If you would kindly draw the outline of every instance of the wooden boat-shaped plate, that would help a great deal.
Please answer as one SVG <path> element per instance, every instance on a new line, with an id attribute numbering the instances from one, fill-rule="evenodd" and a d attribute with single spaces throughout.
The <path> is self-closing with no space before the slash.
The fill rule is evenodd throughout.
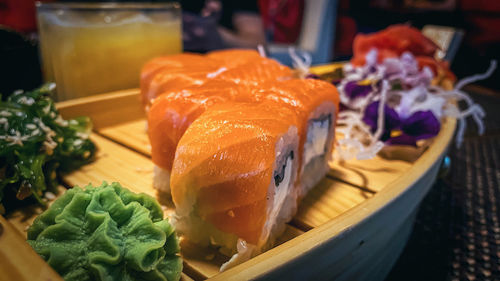
<path id="1" fill-rule="evenodd" d="M 379 156 L 371 160 L 338 162 L 331 163 L 332 169 L 325 179 L 302 201 L 298 213 L 290 223 L 276 247 L 242 264 L 221 273 L 218 267 L 229 258 L 223 256 L 215 249 L 198 247 L 184 240 L 181 244 L 181 251 L 184 261 L 183 279 L 243 280 L 252 279 L 299 280 L 331 279 L 346 280 L 380 280 L 385 277 L 400 254 L 411 231 L 419 205 L 436 178 L 448 145 L 453 135 L 456 122 L 453 118 L 443 122 L 441 131 L 428 148 L 415 160 L 390 159 Z M 87 115 L 94 121 L 94 131 L 91 137 L 99 149 L 96 161 L 64 177 L 64 187 L 83 186 L 90 183 L 98 185 L 103 181 L 118 182 L 135 192 L 142 192 L 158 197 L 152 186 L 153 165 L 150 159 L 150 148 L 145 129 L 146 122 L 139 100 L 139 90 L 134 89 L 58 103 L 58 108 L 65 118 Z M 26 244 L 26 230 L 41 209 L 35 205 L 10 213 L 4 218 L 0 217 L 0 272 L 9 280 L 58 280 L 62 279 Z M 316 73 L 328 71 L 339 66 L 332 65 L 315 68 Z M 163 200 L 166 213 L 173 211 L 173 203 Z M 400 156 L 407 156 L 409 151 L 398 151 Z"/>

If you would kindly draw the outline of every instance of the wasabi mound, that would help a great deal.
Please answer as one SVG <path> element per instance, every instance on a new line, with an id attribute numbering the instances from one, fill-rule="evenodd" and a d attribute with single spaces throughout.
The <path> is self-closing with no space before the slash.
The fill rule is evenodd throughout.
<path id="1" fill-rule="evenodd" d="M 94 188 L 90 185 L 82 189 L 78 187 L 69 190 L 52 204 L 50 208 L 38 216 L 28 231 L 28 242 L 40 256 L 67 281 L 80 280 L 179 280 L 182 269 L 182 261 L 179 255 L 179 245 L 174 229 L 164 217 L 161 207 L 152 197 L 144 194 L 135 194 L 115 183 L 109 185 L 105 182 L 100 186 Z"/>

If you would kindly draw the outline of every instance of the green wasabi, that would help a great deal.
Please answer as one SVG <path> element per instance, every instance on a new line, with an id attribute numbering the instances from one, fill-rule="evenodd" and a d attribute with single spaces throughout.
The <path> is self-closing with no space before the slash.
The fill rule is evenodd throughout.
<path id="1" fill-rule="evenodd" d="M 179 280 L 182 269 L 182 261 L 179 255 L 180 248 L 174 229 L 163 216 L 162 209 L 155 199 L 145 194 L 136 194 L 124 188 L 118 183 L 107 184 L 105 181 L 101 186 L 94 188 L 90 185 L 82 189 L 78 187 L 69 190 L 54 202 L 47 210 L 37 217 L 28 231 L 28 242 L 41 257 L 67 281 L 77 280 Z"/>

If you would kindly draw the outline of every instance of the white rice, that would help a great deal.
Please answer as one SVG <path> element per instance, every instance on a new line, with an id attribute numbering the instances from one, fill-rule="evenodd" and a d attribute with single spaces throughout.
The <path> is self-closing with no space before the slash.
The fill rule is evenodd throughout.
<path id="1" fill-rule="evenodd" d="M 332 147 L 333 145 L 335 129 L 335 106 L 330 102 L 325 102 L 316 108 L 314 112 L 311 113 L 309 120 L 319 119 L 320 117 L 330 115 L 329 127 L 326 127 L 318 122 L 308 122 L 309 126 L 307 130 L 307 139 L 304 144 L 303 155 L 303 160 L 300 179 L 301 191 L 300 197 L 304 197 L 312 188 L 320 182 L 329 170 L 328 162 L 331 158 Z"/>
<path id="2" fill-rule="evenodd" d="M 155 165 L 154 168 L 153 184 L 154 188 L 169 195 L 170 195 L 171 192 L 170 187 L 170 177 L 171 173 L 167 170 L 162 168 Z"/>

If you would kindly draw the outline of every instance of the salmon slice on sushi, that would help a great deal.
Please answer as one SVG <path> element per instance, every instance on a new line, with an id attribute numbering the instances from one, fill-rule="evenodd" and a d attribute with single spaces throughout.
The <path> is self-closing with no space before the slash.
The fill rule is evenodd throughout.
<path id="1" fill-rule="evenodd" d="M 172 69 L 168 71 L 162 71 L 156 74 L 150 82 L 146 92 L 141 94 L 147 111 L 153 100 L 162 94 L 173 92 L 194 86 L 199 86 L 204 84 L 212 78 L 207 74 L 217 71 L 218 67 L 210 65 L 200 65 L 199 67 L 188 68 Z"/>
<path id="2" fill-rule="evenodd" d="M 152 100 L 161 94 L 186 88 L 192 86 L 200 86 L 212 80 L 223 80 L 239 84 L 252 85 L 257 85 L 262 82 L 266 81 L 285 80 L 293 78 L 293 71 L 289 68 L 280 64 L 273 60 L 263 58 L 255 62 L 248 63 L 235 67 L 227 67 L 222 64 L 216 64 L 208 63 L 187 68 L 187 67 L 176 69 L 165 70 L 156 74 L 145 89 L 142 96 L 146 103 L 150 104 Z"/>
<path id="3" fill-rule="evenodd" d="M 263 81 L 285 80 L 293 77 L 293 71 L 286 66 L 282 65 L 274 60 L 262 57 L 256 51 L 246 50 L 225 50 L 223 51 L 216 51 L 204 56 L 189 53 L 162 57 L 154 59 L 147 63 L 143 68 L 141 74 L 141 94 L 143 103 L 147 111 L 153 99 L 164 93 L 183 89 L 191 86 L 202 85 L 208 81 L 215 80 L 224 80 L 238 83 L 249 84 L 257 84 Z"/>
<path id="4" fill-rule="evenodd" d="M 213 75 L 214 78 L 231 81 L 237 83 L 256 85 L 268 81 L 276 81 L 292 79 L 294 75 L 293 70 L 288 67 L 283 65 L 272 59 L 263 58 L 256 61 L 243 64 L 233 68 L 228 68 Z"/>
<path id="5" fill-rule="evenodd" d="M 232 68 L 237 67 L 241 65 L 262 60 L 267 58 L 261 56 L 256 50 L 250 49 L 226 49 L 220 50 L 212 51 L 206 54 L 206 57 L 210 59 L 221 61 L 222 63 L 221 65 L 228 68 Z"/>
<path id="6" fill-rule="evenodd" d="M 295 184 L 298 167 L 297 155 L 299 140 L 296 124 L 296 114 L 292 111 L 274 104 L 263 105 L 223 103 L 210 108 L 194 121 L 184 134 L 178 145 L 172 169 L 171 182 L 172 199 L 176 206 L 177 222 L 177 229 L 193 242 L 204 245 L 212 244 L 221 247 L 222 251 L 233 257 L 222 268 L 223 270 L 241 262 L 271 247 L 275 239 L 284 231 L 285 223 L 291 219 L 296 210 L 298 193 Z"/>
<path id="7" fill-rule="evenodd" d="M 203 55 L 191 53 L 181 53 L 183 54 L 178 54 L 160 57 L 155 58 L 149 61 L 142 67 L 141 72 L 140 81 L 141 97 L 144 105 L 148 105 L 151 99 L 157 96 L 153 93 L 149 93 L 149 89 L 152 81 L 157 74 L 166 72 L 171 73 L 181 73 L 184 71 L 188 71 L 192 68 L 203 69 L 207 71 L 212 71 L 217 68 L 220 63 L 219 61 L 215 61 L 208 59 Z"/>
<path id="8" fill-rule="evenodd" d="M 208 108 L 216 104 L 231 101 L 250 102 L 256 98 L 248 88 L 229 82 L 217 80 L 213 80 L 208 82 L 202 86 L 194 86 L 188 87 L 182 90 L 174 91 L 160 95 L 153 103 L 147 114 L 148 120 L 148 135 L 152 150 L 152 160 L 155 166 L 153 184 L 156 189 L 168 195 L 170 194 L 170 174 L 178 142 L 184 133 L 191 124 L 197 118 Z"/>
<path id="9" fill-rule="evenodd" d="M 275 60 L 261 56 L 257 51 L 250 49 L 227 49 L 209 52 L 205 57 L 222 62 L 222 67 L 217 74 L 215 72 L 213 76 L 219 79 L 228 80 L 238 83 L 250 83 L 254 84 L 266 81 L 283 80 L 292 78 L 294 74 L 293 70 L 286 66 L 281 64 Z"/>

